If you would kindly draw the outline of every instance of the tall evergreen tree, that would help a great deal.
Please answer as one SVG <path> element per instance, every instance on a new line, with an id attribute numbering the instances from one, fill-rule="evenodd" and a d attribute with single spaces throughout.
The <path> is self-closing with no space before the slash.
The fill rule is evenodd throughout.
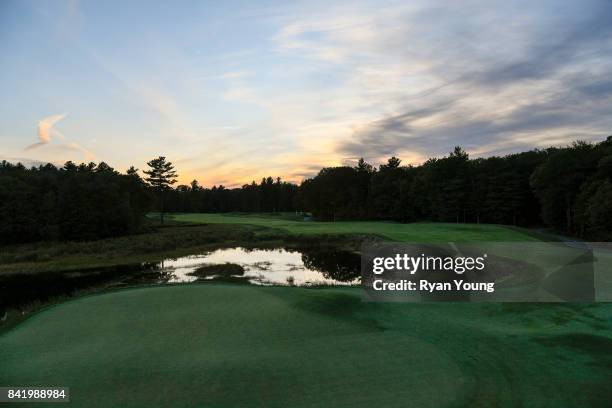
<path id="1" fill-rule="evenodd" d="M 164 221 L 164 193 L 171 188 L 172 184 L 176 183 L 177 174 L 172 163 L 166 160 L 165 156 L 160 156 L 146 163 L 151 169 L 143 171 L 147 176 L 145 180 L 151 185 L 158 195 L 159 202 L 160 220 L 163 225 Z"/>

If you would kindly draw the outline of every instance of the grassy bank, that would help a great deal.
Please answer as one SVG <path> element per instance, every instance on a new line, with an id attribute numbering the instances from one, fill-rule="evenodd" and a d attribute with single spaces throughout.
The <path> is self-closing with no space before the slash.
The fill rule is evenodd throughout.
<path id="1" fill-rule="evenodd" d="M 528 304 L 377 304 L 361 302 L 358 288 L 309 289 L 205 284 L 120 291 L 77 299 L 41 312 L 0 337 L 0 383 L 40 385 L 58 384 L 71 386 L 71 407 L 201 406 L 228 407 L 310 407 L 315 406 L 380 407 L 514 407 L 518 406 L 607 407 L 612 397 L 610 382 L 612 335 L 609 322 L 612 305 Z"/>
<path id="2" fill-rule="evenodd" d="M 179 223 L 180 224 L 153 228 L 148 232 L 140 234 L 102 240 L 82 242 L 45 242 L 7 247 L 0 249 L 0 276 L 13 273 L 29 273 L 79 270 L 120 265 L 128 265 L 146 262 L 157 262 L 170 257 L 176 257 L 201 252 L 214 248 L 233 246 L 311 244 L 316 243 L 312 238 L 292 236 L 286 232 L 254 225 L 194 225 Z M 351 237 L 327 235 L 317 242 L 344 244 L 357 243 Z"/>
<path id="3" fill-rule="evenodd" d="M 304 221 L 300 218 L 283 215 L 265 215 L 175 214 L 169 216 L 171 224 L 163 227 L 152 226 L 149 232 L 123 237 L 87 242 L 47 242 L 7 247 L 0 249 L 0 274 L 66 271 L 160 261 L 166 258 L 191 254 L 222 246 L 283 245 L 300 244 L 343 243 L 358 249 L 360 240 L 366 237 L 412 242 L 521 241 L 537 240 L 538 236 L 527 230 L 491 225 L 419 223 L 409 224 L 378 222 L 337 222 L 333 223 Z"/>
<path id="4" fill-rule="evenodd" d="M 140 280 L 144 265 L 157 263 L 165 259 L 200 253 L 222 247 L 264 247 L 330 245 L 337 249 L 358 250 L 363 239 L 393 239 L 411 241 L 522 241 L 535 239 L 528 231 L 491 225 L 413 224 L 362 222 L 321 223 L 308 221 L 290 214 L 221 215 L 217 214 L 176 214 L 162 227 L 153 218 L 147 232 L 130 236 L 87 242 L 45 242 L 0 248 L 0 327 L 6 327 L 17 323 L 30 313 L 50 303 L 60 302 L 71 296 L 89 293 L 115 286 L 137 285 L 157 278 Z"/>
<path id="5" fill-rule="evenodd" d="M 143 265 L 152 265 L 165 259 L 198 253 L 221 247 L 238 245 L 245 246 L 255 245 L 262 246 L 281 245 L 273 231 L 266 228 L 246 225 L 190 225 L 182 224 L 161 226 L 151 225 L 146 233 L 116 238 L 85 242 L 44 242 L 0 248 L 0 329 L 5 329 L 19 323 L 31 313 L 49 304 L 60 303 L 71 297 L 91 293 L 115 286 L 137 285 L 157 279 L 154 271 Z"/>
<path id="6" fill-rule="evenodd" d="M 481 224 L 418 223 L 407 224 L 392 222 L 358 221 L 336 222 L 326 222 L 304 221 L 302 217 L 288 215 L 244 214 L 210 214 L 196 213 L 194 214 L 172 214 L 168 217 L 175 221 L 202 224 L 248 225 L 272 228 L 296 236 L 334 234 L 372 235 L 395 241 L 414 242 L 459 242 L 482 241 L 525 241 L 540 240 L 542 237 L 528 230 L 497 225 Z"/>

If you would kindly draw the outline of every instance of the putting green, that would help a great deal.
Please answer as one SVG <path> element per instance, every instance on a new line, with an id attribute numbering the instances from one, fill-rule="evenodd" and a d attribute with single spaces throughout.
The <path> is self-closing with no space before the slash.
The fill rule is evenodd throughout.
<path id="1" fill-rule="evenodd" d="M 530 304 L 386 304 L 361 302 L 359 288 L 336 288 L 316 289 L 208 284 L 196 284 L 127 290 L 76 299 L 41 312 L 0 337 L 0 385 L 70 386 L 72 407 L 374 407 L 608 406 L 612 398 L 611 322 L 612 305 Z"/>

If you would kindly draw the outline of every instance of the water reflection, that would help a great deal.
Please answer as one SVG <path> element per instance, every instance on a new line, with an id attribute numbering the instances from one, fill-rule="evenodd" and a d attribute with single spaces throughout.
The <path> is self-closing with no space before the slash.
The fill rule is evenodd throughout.
<path id="1" fill-rule="evenodd" d="M 188 256 L 175 259 L 165 260 L 159 266 L 161 270 L 171 275 L 169 282 L 191 282 L 197 280 L 204 280 L 228 277 L 216 275 L 195 277 L 196 270 L 211 265 L 235 264 L 243 268 L 243 273 L 237 273 L 230 276 L 241 278 L 253 284 L 266 285 L 292 285 L 301 286 L 324 285 L 344 285 L 359 284 L 360 268 L 360 256 L 355 253 L 330 249 L 287 249 L 283 248 L 275 249 L 250 249 L 240 248 L 219 249 L 205 254 Z"/>
<path id="2" fill-rule="evenodd" d="M 208 280 L 218 280 L 265 285 L 294 285 L 301 286 L 324 285 L 341 285 L 360 284 L 360 254 L 327 248 L 277 249 L 260 249 L 232 248 L 216 250 L 208 253 L 164 260 L 163 262 L 115 266 L 74 271 L 65 271 L 31 274 L 13 274 L 0 277 L 0 326 L 7 310 L 38 304 L 43 304 L 59 299 L 106 289 L 156 284 L 189 282 Z"/>

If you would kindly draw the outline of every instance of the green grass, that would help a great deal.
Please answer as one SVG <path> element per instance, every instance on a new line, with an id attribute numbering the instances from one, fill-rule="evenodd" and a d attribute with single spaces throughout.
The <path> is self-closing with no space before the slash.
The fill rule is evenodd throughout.
<path id="1" fill-rule="evenodd" d="M 209 283 L 127 290 L 79 298 L 48 308 L 0 334 L 0 385 L 57 385 L 70 386 L 73 407 L 308 407 L 312 406 L 355 407 L 478 407 L 551 406 L 560 407 L 609 406 L 612 390 L 609 386 L 612 373 L 612 304 L 406 304 L 361 302 L 359 288 L 318 288 L 259 287 Z M 347 246 L 347 237 L 370 235 L 405 242 L 538 241 L 544 237 L 528 230 L 494 225 L 370 222 L 309 222 L 293 215 L 173 214 L 172 225 L 145 234 L 92 242 L 21 245 L 0 252 L 0 273 L 76 270 L 86 267 L 157 260 L 170 256 L 183 255 L 221 246 L 301 243 L 326 241 Z"/>
<path id="2" fill-rule="evenodd" d="M 366 234 L 379 236 L 391 240 L 409 242 L 458 242 L 481 241 L 531 241 L 540 240 L 536 234 L 530 231 L 498 225 L 476 224 L 420 223 L 405 224 L 393 222 L 363 222 L 359 221 L 337 222 L 326 222 L 304 221 L 294 216 L 282 215 L 278 216 L 257 214 L 210 214 L 195 213 L 191 214 L 170 214 L 170 218 L 175 221 L 202 224 L 232 224 L 253 225 L 276 229 L 295 235 L 340 234 L 362 235 Z"/>
<path id="3" fill-rule="evenodd" d="M 2 248 L 0 252 L 0 275 L 10 273 L 30 273 L 77 270 L 147 262 L 156 262 L 169 257 L 176 257 L 201 252 L 223 246 L 275 245 L 280 246 L 296 243 L 309 245 L 318 244 L 323 240 L 335 245 L 349 244 L 353 248 L 359 248 L 358 241 L 365 235 L 376 236 L 386 239 L 409 242 L 525 241 L 546 240 L 546 237 L 529 230 L 497 225 L 422 223 L 405 224 L 388 222 L 319 222 L 305 221 L 291 214 L 241 214 L 171 214 L 167 225 L 141 234 L 86 242 L 43 242 Z"/>
<path id="4" fill-rule="evenodd" d="M 551 407 L 608 407 L 612 399 L 610 380 L 612 369 L 612 333 L 610 329 L 612 305 L 530 304 L 387 304 L 361 302 L 359 288 L 310 289 L 207 284 L 127 290 L 81 298 L 45 310 L 0 337 L 0 385 L 59 385 L 71 387 L 71 407 L 482 407 L 546 406 Z"/>
<path id="5" fill-rule="evenodd" d="M 251 225 L 190 225 L 182 223 L 178 226 L 171 225 L 140 234 L 93 241 L 77 242 L 43 242 L 5 247 L 0 252 L 0 275 L 11 273 L 28 273 L 79 270 L 117 265 L 136 264 L 143 262 L 156 262 L 167 258 L 192 254 L 229 245 L 247 245 L 257 243 L 264 244 L 272 239 L 278 239 L 270 229 Z"/>

